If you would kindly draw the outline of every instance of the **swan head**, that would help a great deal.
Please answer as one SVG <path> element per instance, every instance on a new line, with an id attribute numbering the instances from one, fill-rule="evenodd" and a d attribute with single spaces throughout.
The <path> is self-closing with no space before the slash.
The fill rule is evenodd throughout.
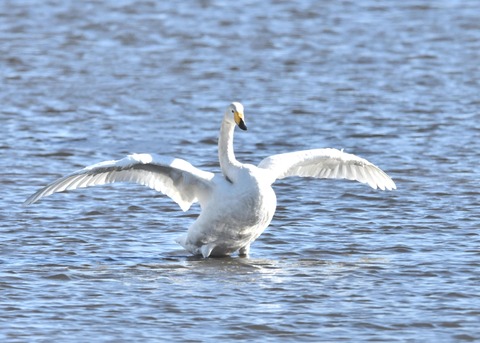
<path id="1" fill-rule="evenodd" d="M 234 123 L 241 129 L 243 130 L 247 130 L 247 127 L 245 123 L 244 114 L 244 109 L 242 104 L 238 102 L 232 102 L 227 108 L 225 114 L 225 119 L 227 122 Z"/>

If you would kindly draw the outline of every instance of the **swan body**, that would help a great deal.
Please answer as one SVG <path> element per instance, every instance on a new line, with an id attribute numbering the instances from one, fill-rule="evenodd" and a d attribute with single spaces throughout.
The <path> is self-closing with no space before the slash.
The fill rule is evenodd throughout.
<path id="1" fill-rule="evenodd" d="M 367 184 L 375 189 L 389 190 L 396 189 L 396 185 L 389 176 L 376 166 L 364 159 L 335 149 L 316 149 L 273 155 L 262 160 L 258 166 L 238 162 L 235 157 L 233 147 L 233 136 L 235 127 L 246 130 L 243 105 L 234 101 L 226 109 L 221 126 L 218 144 L 219 161 L 222 173 L 216 174 L 200 170 L 184 160 L 145 154 L 134 154 L 117 161 L 107 161 L 92 165 L 57 180 L 36 192 L 25 201 L 25 205 L 32 204 L 41 198 L 56 192 L 117 182 L 132 182 L 144 185 L 161 192 L 176 202 L 183 211 L 187 211 L 193 203 L 198 202 L 201 208 L 201 213 L 185 234 L 175 240 L 192 254 L 205 257 L 230 255 L 238 251 L 239 255 L 248 255 L 251 243 L 260 236 L 272 220 L 276 207 L 276 196 L 271 186 L 276 180 L 291 176 L 298 176 L 320 178 L 340 178 L 359 181 Z"/>

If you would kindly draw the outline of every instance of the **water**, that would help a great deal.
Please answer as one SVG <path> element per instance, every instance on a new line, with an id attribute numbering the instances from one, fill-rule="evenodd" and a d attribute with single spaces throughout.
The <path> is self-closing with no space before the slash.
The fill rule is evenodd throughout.
<path id="1" fill-rule="evenodd" d="M 0 2 L 0 139 L 1 164 L 0 339 L 7 342 L 80 341 L 183 341 L 312 341 L 459 342 L 480 340 L 479 272 L 480 260 L 478 168 L 480 121 L 480 30 L 478 1 L 333 1 L 329 2 L 223 1 L 156 2 L 150 1 L 4 1 Z M 244 103 L 249 132 L 236 132 L 236 154 L 240 161 L 255 163 L 274 153 L 321 147 L 335 147 L 365 157 L 389 173 L 397 183 L 397 192 L 379 192 L 349 181 L 286 179 L 275 184 L 279 206 L 271 226 L 252 246 L 250 258 L 201 259 L 189 256 L 173 241 L 194 220 L 199 208 L 183 213 L 170 199 L 137 185 L 114 185 L 55 195 L 25 209 L 20 204 L 38 188 L 64 174 L 99 161 L 120 158 L 131 152 L 149 152 L 185 158 L 198 167 L 218 172 L 216 139 L 223 109 L 233 99 Z"/>

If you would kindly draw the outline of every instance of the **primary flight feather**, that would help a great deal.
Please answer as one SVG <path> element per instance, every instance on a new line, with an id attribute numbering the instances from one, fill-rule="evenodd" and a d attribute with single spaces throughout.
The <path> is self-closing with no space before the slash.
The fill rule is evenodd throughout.
<path id="1" fill-rule="evenodd" d="M 201 207 L 201 213 L 185 234 L 177 239 L 178 243 L 191 253 L 205 257 L 214 256 L 226 256 L 238 251 L 240 255 L 248 255 L 251 244 L 270 224 L 276 208 L 276 196 L 271 186 L 276 180 L 291 176 L 344 179 L 355 180 L 367 184 L 375 189 L 389 190 L 396 189 L 396 185 L 388 175 L 376 166 L 364 159 L 335 149 L 316 149 L 273 155 L 262 160 L 258 166 L 238 162 L 235 157 L 233 147 L 233 137 L 235 125 L 246 131 L 243 105 L 234 101 L 226 109 L 221 126 L 218 144 L 218 153 L 222 174 L 216 174 L 200 170 L 184 160 L 143 154 L 134 154 L 117 161 L 107 161 L 92 165 L 57 180 L 36 192 L 25 201 L 26 205 L 31 204 L 53 193 L 79 188 L 118 182 L 132 182 L 147 186 L 165 194 L 177 203 L 183 211 L 188 210 L 193 203 L 198 202 Z"/>

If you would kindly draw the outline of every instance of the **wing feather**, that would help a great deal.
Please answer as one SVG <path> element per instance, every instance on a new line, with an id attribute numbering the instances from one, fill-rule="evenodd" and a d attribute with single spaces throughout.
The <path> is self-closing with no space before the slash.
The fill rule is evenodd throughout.
<path id="1" fill-rule="evenodd" d="M 389 190 L 396 189 L 396 185 L 390 177 L 378 167 L 366 160 L 355 155 L 346 153 L 335 149 L 315 149 L 289 153 L 273 155 L 261 161 L 258 167 L 267 170 L 272 183 L 277 179 L 281 179 L 291 176 L 344 179 L 355 180 L 366 184 L 375 189 Z"/>
<path id="2" fill-rule="evenodd" d="M 46 196 L 59 192 L 98 185 L 121 182 L 128 182 L 140 184 L 156 190 L 170 197 L 185 211 L 189 209 L 192 203 L 199 201 L 201 203 L 206 193 L 211 192 L 213 173 L 206 172 L 196 168 L 186 161 L 179 159 L 154 157 L 148 154 L 134 154 L 117 161 L 107 161 L 92 165 L 57 180 L 36 192 L 25 201 L 25 205 L 31 204 Z"/>

